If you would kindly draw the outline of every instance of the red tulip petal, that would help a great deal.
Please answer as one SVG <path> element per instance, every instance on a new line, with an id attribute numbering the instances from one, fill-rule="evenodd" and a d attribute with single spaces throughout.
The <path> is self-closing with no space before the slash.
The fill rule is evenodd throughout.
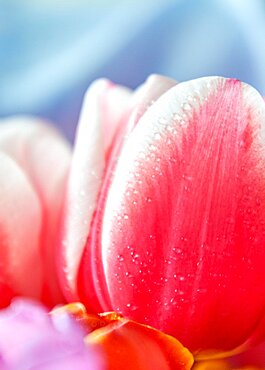
<path id="1" fill-rule="evenodd" d="M 127 103 L 129 92 L 125 89 L 116 87 L 106 80 L 97 80 L 90 88 L 85 97 L 78 127 L 77 135 L 68 185 L 64 215 L 62 238 L 61 259 L 60 263 L 63 267 L 61 271 L 62 286 L 65 294 L 69 300 L 77 299 L 76 286 L 76 276 L 82 254 L 89 232 L 91 219 L 94 212 L 99 189 L 102 179 L 103 171 L 105 164 L 105 156 L 108 149 L 117 129 L 124 107 Z"/>
<path id="2" fill-rule="evenodd" d="M 10 303 L 12 299 L 14 296 L 14 292 L 7 282 L 7 277 L 5 274 L 5 272 L 0 269 L 0 308 L 7 307 Z"/>
<path id="3" fill-rule="evenodd" d="M 38 196 L 42 209 L 41 253 L 44 273 L 43 300 L 47 303 L 52 305 L 62 301 L 63 299 L 59 286 L 56 269 L 55 256 L 55 249 L 58 237 L 59 215 L 61 209 L 65 183 L 68 168 L 70 160 L 70 148 L 67 142 L 58 133 L 54 128 L 36 118 L 24 117 L 16 117 L 8 119 L 2 121 L 0 128 L 0 149 L 10 155 L 23 169 L 28 179 Z"/>
<path id="4" fill-rule="evenodd" d="M 236 368 L 242 366 L 248 366 L 253 365 L 251 366 L 264 367 L 265 369 L 265 342 L 263 342 L 263 343 L 256 347 L 248 351 L 244 352 L 239 355 L 234 357 L 233 360 L 233 364 Z"/>
<path id="5" fill-rule="evenodd" d="M 251 335 L 247 340 L 240 348 L 239 346 L 239 351 L 236 352 L 239 353 L 244 352 L 247 350 L 254 348 L 258 345 L 263 342 L 265 343 L 265 315 L 264 314 L 260 317 L 262 318 L 258 321 L 257 321 L 255 330 L 251 333 Z M 264 353 L 264 366 L 265 364 L 265 351 Z M 264 351 L 265 349 L 265 344 L 264 345 Z"/>
<path id="6" fill-rule="evenodd" d="M 41 281 L 42 275 L 39 240 L 40 235 L 42 218 L 40 204 L 37 196 L 25 175 L 15 162 L 11 158 L 0 152 L 0 259 L 0 288 L 1 292 L 0 303 L 2 307 L 9 303 L 9 299 L 15 294 L 39 298 L 41 293 Z"/>
<path id="7" fill-rule="evenodd" d="M 182 346 L 176 339 L 154 329 L 150 327 L 125 319 L 121 319 L 94 331 L 86 337 L 86 341 L 90 346 L 94 347 L 99 351 L 101 350 L 106 360 L 106 370 L 122 370 L 126 368 L 126 370 L 178 370 L 191 369 L 193 362 L 192 356 L 187 349 Z"/>
<path id="8" fill-rule="evenodd" d="M 104 307 L 108 306 L 104 297 L 104 291 L 103 287 L 99 287 L 94 280 L 95 274 L 100 266 L 96 264 L 92 266 L 90 261 L 95 260 L 94 247 L 90 247 L 97 244 L 97 239 L 102 222 L 104 205 L 106 200 L 106 196 L 114 174 L 117 161 L 123 148 L 124 142 L 136 125 L 140 118 L 153 103 L 166 91 L 176 84 L 176 82 L 159 75 L 152 75 L 147 80 L 132 96 L 131 103 L 124 115 L 113 141 L 108 158 L 103 184 L 102 184 L 96 210 L 86 248 L 86 251 L 83 257 L 82 264 L 80 271 L 79 292 L 79 296 L 82 301 L 86 302 L 87 307 L 93 308 L 96 312 L 100 310 L 101 306 L 98 300 L 105 300 Z M 81 145 L 77 140 L 76 146 Z"/>
<path id="9" fill-rule="evenodd" d="M 261 247 L 265 244 L 265 174 L 264 141 L 265 107 L 263 100 L 254 89 L 237 81 L 220 78 L 205 78 L 180 84 L 164 94 L 144 115 L 126 143 L 116 170 L 113 183 L 110 187 L 103 221 L 102 254 L 99 245 L 93 246 L 95 255 L 102 256 L 102 266 L 97 266 L 101 257 L 91 259 L 95 290 L 101 298 L 101 288 L 106 284 L 104 294 L 111 303 L 111 308 L 137 321 L 146 323 L 179 338 L 186 346 L 194 351 L 210 349 L 217 350 L 229 350 L 241 344 L 251 333 L 265 310 L 265 284 L 264 275 L 265 249 Z"/>

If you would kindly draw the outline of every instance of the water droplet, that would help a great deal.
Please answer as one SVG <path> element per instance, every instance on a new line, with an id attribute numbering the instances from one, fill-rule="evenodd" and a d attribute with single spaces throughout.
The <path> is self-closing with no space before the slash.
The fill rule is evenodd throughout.
<path id="1" fill-rule="evenodd" d="M 185 102 L 182 106 L 183 110 L 188 111 L 192 110 L 191 109 L 191 105 L 190 104 L 186 102 L 186 104 Z"/>
<path id="2" fill-rule="evenodd" d="M 123 262 L 124 261 L 124 257 L 122 255 L 118 255 L 118 257 L 117 257 L 120 262 Z"/>
<path id="3" fill-rule="evenodd" d="M 158 120 L 158 123 L 162 125 L 164 125 L 168 122 L 167 121 L 164 117 L 160 117 Z"/>
<path id="4" fill-rule="evenodd" d="M 173 120 L 178 121 L 179 121 L 183 118 L 182 117 L 179 113 L 175 113 L 173 116 Z"/>
<path id="5" fill-rule="evenodd" d="M 155 133 L 154 136 L 155 141 L 156 140 L 160 140 L 161 136 L 159 133 Z"/>
<path id="6" fill-rule="evenodd" d="M 201 293 L 202 294 L 207 292 L 207 290 L 202 288 L 198 288 L 197 291 L 197 293 Z"/>

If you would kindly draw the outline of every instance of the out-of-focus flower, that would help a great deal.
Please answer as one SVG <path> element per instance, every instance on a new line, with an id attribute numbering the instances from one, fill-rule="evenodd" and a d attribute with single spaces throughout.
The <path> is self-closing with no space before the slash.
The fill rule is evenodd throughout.
<path id="1" fill-rule="evenodd" d="M 0 307 L 6 306 L 12 297 L 18 295 L 33 297 L 51 305 L 62 302 L 63 298 L 59 288 L 55 264 L 55 247 L 58 228 L 60 208 L 62 203 L 63 191 L 70 159 L 70 148 L 66 141 L 58 134 L 54 128 L 38 120 L 25 117 L 2 120 L 0 127 L 0 258 Z"/>
<path id="2" fill-rule="evenodd" d="M 68 299 L 80 300 L 96 312 L 113 310 L 121 313 L 126 317 L 154 327 L 177 338 L 198 357 L 205 358 L 219 352 L 229 352 L 243 345 L 255 332 L 264 315 L 265 303 L 264 265 L 265 261 L 265 179 L 264 175 L 265 161 L 265 106 L 262 98 L 255 89 L 238 81 L 216 77 L 204 78 L 179 84 L 160 77 L 153 77 L 133 94 L 104 80 L 94 83 L 86 95 L 75 145 L 64 212 L 63 240 L 59 265 L 63 289 Z"/>
<path id="3" fill-rule="evenodd" d="M 1 370 L 26 370 L 30 369 L 47 370 L 68 370 L 72 369 L 85 370 L 103 370 L 103 358 L 101 359 L 97 351 L 84 344 L 84 330 L 65 312 L 58 315 L 48 315 L 48 313 L 43 307 L 33 303 L 21 300 L 15 300 L 10 307 L 0 311 L 0 366 Z"/>

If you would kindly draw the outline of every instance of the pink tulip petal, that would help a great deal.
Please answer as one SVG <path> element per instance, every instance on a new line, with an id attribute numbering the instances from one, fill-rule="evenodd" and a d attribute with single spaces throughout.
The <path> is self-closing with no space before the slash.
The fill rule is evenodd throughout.
<path id="1" fill-rule="evenodd" d="M 96 287 L 93 280 L 93 276 L 97 274 L 97 270 L 101 269 L 100 264 L 96 263 L 91 265 L 92 260 L 98 261 L 96 256 L 99 251 L 96 252 L 93 246 L 98 244 L 97 240 L 101 227 L 103 214 L 102 211 L 104 209 L 107 193 L 110 186 L 115 169 L 117 161 L 123 149 L 124 144 L 141 117 L 156 100 L 166 91 L 176 84 L 176 82 L 162 76 L 156 75 L 152 75 L 147 80 L 132 96 L 131 101 L 128 107 L 127 111 L 125 111 L 115 136 L 107 160 L 107 164 L 103 184 L 102 184 L 95 214 L 92 223 L 91 232 L 88 239 L 85 252 L 83 256 L 80 272 L 79 287 L 79 298 L 86 302 L 88 308 L 98 311 L 102 306 L 106 307 L 109 306 L 106 293 L 103 288 Z M 101 305 L 99 302 L 101 299 Z"/>
<path id="2" fill-rule="evenodd" d="M 56 271 L 55 256 L 55 249 L 58 236 L 59 220 L 64 190 L 65 182 L 70 160 L 70 149 L 68 143 L 60 136 L 56 130 L 47 124 L 36 118 L 24 117 L 15 117 L 4 120 L 1 124 L 0 129 L 0 149 L 11 156 L 23 169 L 28 179 L 39 198 L 42 210 L 42 227 L 40 239 L 42 261 L 44 271 L 43 300 L 49 304 L 55 304 L 61 302 L 63 298 L 60 290 Z"/>
<path id="3" fill-rule="evenodd" d="M 39 245 L 42 217 L 40 203 L 38 198 L 34 190 L 25 175 L 15 162 L 11 158 L 0 152 L 0 259 L 0 284 L 2 292 L 10 298 L 14 293 L 39 298 L 41 293 L 41 286 L 42 272 Z M 0 297 L 0 306 L 4 306 L 8 303 L 5 297 Z"/>
<path id="4" fill-rule="evenodd" d="M 265 309 L 265 282 L 264 277 L 265 245 L 265 160 L 264 156 L 265 108 L 263 100 L 254 89 L 237 81 L 220 78 L 205 78 L 180 84 L 164 94 L 142 117 L 126 143 L 116 170 L 113 183 L 110 188 L 103 220 L 102 245 L 94 245 L 91 261 L 94 285 L 104 309 L 114 309 L 135 320 L 148 324 L 177 337 L 184 345 L 194 351 L 207 349 L 220 350 L 229 350 L 243 343 L 254 329 Z M 104 302 L 110 303 L 112 307 L 104 307 Z M 89 280 L 90 276 L 84 274 L 83 279 Z"/>
<path id="5" fill-rule="evenodd" d="M 142 116 L 146 111 L 161 95 L 171 88 L 177 84 L 176 81 L 161 75 L 153 74 L 147 78 L 147 80 L 133 93 L 131 105 L 134 110 L 133 115 L 135 118 L 136 124 Z"/>
<path id="6" fill-rule="evenodd" d="M 122 116 L 124 107 L 127 103 L 130 94 L 128 90 L 112 84 L 106 80 L 97 80 L 90 88 L 85 97 L 79 122 L 71 170 L 69 180 L 64 214 L 63 229 L 63 239 L 61 251 L 61 262 L 64 266 L 62 274 L 62 284 L 66 296 L 70 299 L 77 299 L 76 286 L 76 277 L 81 257 L 89 232 L 92 216 L 94 212 L 99 189 L 102 179 L 106 156 Z"/>
<path id="7" fill-rule="evenodd" d="M 103 137 L 105 154 L 109 152 L 114 138 L 116 134 L 119 130 L 119 126 L 123 123 L 123 117 L 130 103 L 131 97 L 131 91 L 124 87 L 118 85 L 112 84 L 109 82 L 104 93 L 104 99 L 101 98 L 101 124 L 103 128 Z"/>

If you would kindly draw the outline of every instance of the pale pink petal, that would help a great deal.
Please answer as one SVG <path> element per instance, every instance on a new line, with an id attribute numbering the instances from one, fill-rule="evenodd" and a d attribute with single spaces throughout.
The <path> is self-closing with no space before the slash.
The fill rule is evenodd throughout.
<path id="1" fill-rule="evenodd" d="M 165 93 L 144 114 L 126 142 L 116 169 L 113 182 L 109 189 L 103 219 L 102 240 L 94 237 L 94 244 L 89 245 L 91 259 L 83 262 L 91 266 L 92 276 L 88 275 L 88 267 L 82 277 L 83 288 L 90 280 L 95 289 L 91 292 L 86 289 L 84 296 L 89 303 L 89 295 L 98 294 L 98 299 L 103 309 L 114 309 L 135 320 L 146 323 L 175 336 L 193 351 L 201 349 L 215 349 L 228 350 L 244 342 L 261 318 L 265 309 L 265 282 L 264 277 L 265 245 L 265 148 L 265 108 L 263 100 L 254 89 L 237 81 L 218 78 L 205 78 L 180 84 Z"/>
<path id="2" fill-rule="evenodd" d="M 9 157 L 5 153 L 0 153 L 0 253 L 0 282 L 4 284 L 9 291 L 16 294 L 39 298 L 41 294 L 42 274 L 42 268 L 40 252 L 40 244 L 42 217 L 40 202 L 32 186 L 19 166 Z M 3 303 L 0 296 L 0 305 L 4 304 Z"/>
<path id="3" fill-rule="evenodd" d="M 176 81 L 161 75 L 153 74 L 147 78 L 147 80 L 133 93 L 131 101 L 132 114 L 134 121 L 135 126 L 139 120 L 149 107 L 151 107 L 154 102 L 164 93 L 178 83 Z"/>
<path id="4" fill-rule="evenodd" d="M 101 103 L 99 107 L 101 118 L 101 124 L 103 128 L 103 137 L 105 154 L 109 152 L 112 142 L 118 130 L 120 125 L 123 124 L 123 120 L 124 114 L 128 108 L 130 103 L 132 94 L 130 90 L 124 87 L 117 85 L 109 83 L 107 88 L 104 94 L 104 98 L 101 99 Z"/>
<path id="5" fill-rule="evenodd" d="M 62 284 L 64 287 L 66 296 L 73 298 L 76 297 L 76 277 L 81 257 L 89 232 L 92 216 L 94 212 L 99 189 L 102 180 L 103 172 L 105 165 L 106 154 L 117 129 L 122 116 L 124 107 L 127 103 L 130 93 L 125 89 L 114 85 L 106 80 L 102 79 L 95 82 L 89 89 L 85 97 L 80 117 L 76 139 L 65 204 L 64 213 L 62 244 L 61 254 L 63 267 L 62 276 Z"/>
<path id="6" fill-rule="evenodd" d="M 24 117 L 14 117 L 5 120 L 1 123 L 0 130 L 0 149 L 8 154 L 20 165 L 39 198 L 41 205 L 42 216 L 41 239 L 41 252 L 44 275 L 42 298 L 46 303 L 55 304 L 63 300 L 60 291 L 56 269 L 56 252 L 59 224 L 59 216 L 61 209 L 64 192 L 66 177 L 70 161 L 70 148 L 68 143 L 59 134 L 54 128 L 41 120 L 36 118 Z"/>
<path id="7" fill-rule="evenodd" d="M 82 262 L 80 270 L 79 293 L 79 297 L 85 301 L 88 307 L 92 307 L 96 310 L 100 309 L 99 300 L 105 300 L 103 289 L 95 291 L 95 286 L 93 281 L 94 271 L 100 269 L 100 252 L 95 252 L 94 245 L 98 244 L 97 239 L 100 234 L 104 207 L 109 187 L 112 181 L 117 161 L 122 152 L 124 144 L 141 117 L 163 93 L 176 84 L 176 82 L 162 76 L 156 75 L 151 75 L 143 85 L 139 87 L 132 96 L 127 111 L 125 111 L 111 146 L 107 161 L 106 169 L 104 175 L 104 180 L 100 189 L 100 193 L 98 198 L 96 211 L 93 220 L 90 234 L 86 244 L 86 250 Z M 92 259 L 95 263 L 91 265 Z M 89 293 L 89 297 L 87 300 L 87 293 Z"/>

